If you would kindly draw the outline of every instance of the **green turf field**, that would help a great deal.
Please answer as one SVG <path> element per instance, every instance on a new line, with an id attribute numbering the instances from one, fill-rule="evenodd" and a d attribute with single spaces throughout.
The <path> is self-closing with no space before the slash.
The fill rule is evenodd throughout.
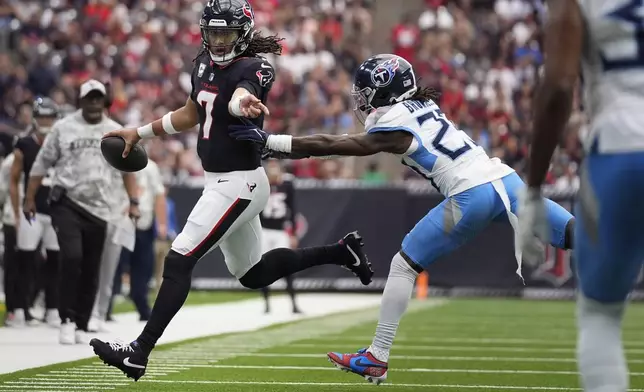
<path id="1" fill-rule="evenodd" d="M 326 360 L 325 353 L 330 350 L 353 351 L 370 343 L 378 313 L 373 309 L 277 326 L 256 332 L 214 337 L 160 347 L 154 353 L 146 376 L 137 383 L 128 380 L 120 373 L 93 359 L 0 376 L 0 391 L 41 391 L 46 390 L 180 392 L 208 391 L 245 392 L 365 391 L 380 388 L 408 391 L 430 391 L 579 390 L 574 357 L 575 332 L 574 327 L 574 305 L 569 302 L 547 302 L 512 300 L 457 300 L 436 303 L 431 300 L 413 304 L 411 313 L 403 320 L 390 362 L 389 383 L 382 386 L 372 386 L 357 376 L 336 371 Z M 630 307 L 625 325 L 625 336 L 632 375 L 631 388 L 644 392 L 644 304 L 635 304 Z"/>

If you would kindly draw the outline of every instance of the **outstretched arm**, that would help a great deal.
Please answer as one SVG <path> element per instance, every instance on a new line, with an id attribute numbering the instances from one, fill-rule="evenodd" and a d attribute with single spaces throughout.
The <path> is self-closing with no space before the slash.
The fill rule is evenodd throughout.
<path id="1" fill-rule="evenodd" d="M 391 132 L 385 132 L 363 133 L 355 135 L 335 135 L 319 134 L 308 136 L 296 137 L 292 137 L 290 145 L 290 151 L 285 151 L 279 147 L 289 148 L 281 143 L 279 139 L 274 139 L 278 143 L 272 143 L 271 137 L 283 135 L 270 135 L 267 142 L 267 147 L 274 150 L 292 153 L 297 155 L 301 154 L 313 156 L 326 156 L 330 155 L 353 156 L 366 156 L 375 154 L 381 152 L 400 154 L 404 153 L 409 147 L 413 138 L 410 133 L 403 131 L 393 131 Z M 281 139 L 282 142 L 288 139 Z"/>
<path id="2" fill-rule="evenodd" d="M 542 83 L 535 98 L 535 112 L 533 138 L 529 162 L 528 186 L 533 189 L 538 189 L 543 183 L 554 150 L 569 118 L 572 108 L 573 93 L 578 78 L 583 38 L 583 21 L 577 0 L 548 0 L 549 14 L 545 32 L 545 70 Z"/>
<path id="3" fill-rule="evenodd" d="M 407 150 L 413 137 L 410 133 L 402 131 L 388 132 L 363 133 L 356 135 L 336 135 L 318 134 L 309 136 L 293 137 L 292 141 L 291 150 L 294 153 L 304 153 L 313 156 L 340 155 L 347 156 L 366 156 L 375 154 L 381 152 L 387 152 L 401 154 Z"/>

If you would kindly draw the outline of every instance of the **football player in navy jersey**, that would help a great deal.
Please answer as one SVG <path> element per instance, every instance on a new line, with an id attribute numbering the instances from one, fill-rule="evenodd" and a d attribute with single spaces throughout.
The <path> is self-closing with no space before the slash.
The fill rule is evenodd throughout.
<path id="1" fill-rule="evenodd" d="M 297 248 L 296 223 L 295 192 L 292 175 L 283 172 L 280 162 L 274 159 L 266 161 L 266 169 L 270 186 L 270 195 L 266 206 L 260 215 L 260 219 L 263 230 L 263 246 L 264 252 L 280 248 Z M 293 313 L 301 313 L 295 301 L 295 292 L 292 276 L 286 276 L 286 290 L 291 298 Z M 262 288 L 262 293 L 265 300 L 265 312 L 270 314 L 269 291 L 269 286 Z"/>
<path id="2" fill-rule="evenodd" d="M 299 249 L 279 248 L 262 255 L 261 225 L 259 215 L 266 205 L 270 191 L 268 179 L 261 165 L 261 149 L 254 144 L 236 140 L 229 136 L 229 127 L 233 125 L 252 124 L 260 128 L 269 112 L 265 103 L 275 77 L 275 70 L 259 53 L 281 54 L 280 38 L 264 37 L 254 31 L 254 13 L 246 0 L 211 0 L 205 6 L 200 20 L 203 48 L 196 58 L 191 78 L 192 91 L 184 106 L 151 123 L 136 129 L 123 129 L 107 133 L 104 137 L 119 136 L 127 142 L 123 155 L 127 156 L 133 145 L 141 139 L 186 131 L 199 124 L 198 152 L 205 172 L 205 189 L 188 218 L 183 230 L 174 241 L 165 261 L 163 281 L 149 319 L 141 335 L 131 343 L 104 342 L 95 338 L 90 342 L 96 354 L 106 363 L 120 369 L 128 376 L 137 380 L 144 375 L 150 353 L 172 319 L 182 306 L 190 290 L 192 270 L 198 261 L 211 250 L 220 246 L 229 270 L 246 288 L 259 289 L 294 273 L 317 265 L 334 264 L 347 268 L 359 277 L 363 284 L 369 284 L 374 273 L 362 249 L 363 243 L 357 232 L 350 233 L 337 243 L 324 246 Z"/>

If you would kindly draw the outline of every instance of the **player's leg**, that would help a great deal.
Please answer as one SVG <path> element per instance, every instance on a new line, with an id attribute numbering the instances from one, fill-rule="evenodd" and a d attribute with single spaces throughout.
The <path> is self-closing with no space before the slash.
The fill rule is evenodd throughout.
<path id="1" fill-rule="evenodd" d="M 16 257 L 19 262 L 18 266 L 19 281 L 18 285 L 19 293 L 19 302 L 16 303 L 15 315 L 19 319 L 23 317 L 30 318 L 28 314 L 29 309 L 32 302 L 32 296 L 35 290 L 37 274 L 37 251 L 43 235 L 43 225 L 38 215 L 33 221 L 28 221 L 23 214 L 20 214 L 20 222 L 17 239 L 17 246 Z"/>
<path id="2" fill-rule="evenodd" d="M 94 338 L 90 343 L 95 352 L 104 362 L 121 370 L 128 376 L 137 380 L 144 375 L 150 353 L 168 325 L 183 305 L 190 291 L 192 272 L 199 259 L 220 244 L 222 240 L 244 222 L 243 217 L 252 204 L 261 204 L 260 211 L 266 199 L 253 203 L 256 193 L 251 191 L 245 176 L 232 173 L 225 177 L 226 181 L 218 182 L 218 177 L 207 178 L 206 188 L 190 214 L 182 231 L 173 242 L 172 247 L 165 260 L 162 283 L 148 320 L 142 332 L 133 343 L 104 342 Z"/>
<path id="3" fill-rule="evenodd" d="M 4 279 L 5 301 L 7 315 L 5 320 L 2 321 L 8 326 L 14 326 L 16 323 L 14 311 L 16 306 L 15 304 L 17 296 L 17 262 L 18 262 L 15 254 L 16 244 L 16 228 L 12 225 L 5 224 L 3 224 L 4 248 Z M 24 320 L 22 322 L 24 325 Z"/>
<path id="4" fill-rule="evenodd" d="M 403 241 L 402 250 L 393 257 L 388 278 L 381 302 L 380 315 L 373 341 L 368 350 L 362 350 L 356 354 L 329 353 L 329 359 L 338 367 L 349 370 L 364 377 L 370 382 L 379 383 L 386 379 L 389 354 L 400 321 L 407 308 L 418 274 L 443 255 L 450 253 L 471 239 L 491 222 L 500 210 L 497 194 L 491 184 L 485 184 L 446 199 L 420 220 Z M 362 365 L 356 365 L 355 357 L 360 357 Z"/>
<path id="5" fill-rule="evenodd" d="M 104 332 L 105 328 L 104 324 L 107 315 L 112 294 L 114 276 L 120 260 L 121 252 L 123 248 L 121 244 L 116 243 L 114 240 L 116 234 L 119 229 L 118 223 L 110 221 L 107 225 L 106 233 L 100 258 L 100 266 L 96 296 L 94 302 L 90 319 L 88 326 L 88 330 L 92 332 Z"/>
<path id="6" fill-rule="evenodd" d="M 626 391 L 628 387 L 628 371 L 621 338 L 621 326 L 627 296 L 634 286 L 644 259 L 644 205 L 642 201 L 644 194 L 644 154 L 625 154 L 621 155 L 591 155 L 587 157 L 581 175 L 581 185 L 575 212 L 577 217 L 575 256 L 580 291 L 577 304 L 578 332 L 578 362 L 584 390 L 589 392 Z"/>
<path id="7" fill-rule="evenodd" d="M 273 234 L 274 230 L 266 229 L 262 229 L 262 248 L 263 254 L 277 247 L 274 244 L 274 238 Z M 265 302 L 265 313 L 270 313 L 270 303 L 269 299 L 270 295 L 270 286 L 266 286 L 261 288 L 260 289 Z"/>
<path id="8" fill-rule="evenodd" d="M 60 323 L 60 319 L 58 315 L 58 279 L 59 259 L 60 255 L 58 242 L 56 234 L 51 222 L 51 217 L 47 215 L 43 215 L 42 221 L 44 226 L 43 241 L 43 245 L 46 251 L 45 274 L 47 278 L 45 284 L 45 299 L 46 309 L 45 320 L 47 324 L 53 327 L 57 327 Z"/>

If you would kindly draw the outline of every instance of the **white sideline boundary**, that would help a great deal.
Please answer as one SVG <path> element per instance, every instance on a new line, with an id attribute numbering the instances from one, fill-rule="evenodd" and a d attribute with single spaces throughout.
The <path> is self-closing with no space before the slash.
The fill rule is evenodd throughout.
<path id="1" fill-rule="evenodd" d="M 297 296 L 298 305 L 307 312 L 296 315 L 292 313 L 290 299 L 284 295 L 270 297 L 272 313 L 264 315 L 264 303 L 262 298 L 208 305 L 188 306 L 180 311 L 166 330 L 158 344 L 165 344 L 195 338 L 237 332 L 253 331 L 280 323 L 307 319 L 352 310 L 362 310 L 380 305 L 380 295 L 366 294 L 301 294 Z M 19 329 L 11 328 L 0 328 L 0 350 L 2 354 L 0 361 L 0 374 L 94 357 L 93 350 L 87 345 L 79 345 L 63 346 L 58 343 L 58 330 L 44 326 Z M 91 336 L 109 340 L 121 339 L 127 341 L 135 339 L 145 324 L 139 321 L 136 312 L 115 315 L 116 323 L 107 324 L 111 332 L 94 334 Z"/>

